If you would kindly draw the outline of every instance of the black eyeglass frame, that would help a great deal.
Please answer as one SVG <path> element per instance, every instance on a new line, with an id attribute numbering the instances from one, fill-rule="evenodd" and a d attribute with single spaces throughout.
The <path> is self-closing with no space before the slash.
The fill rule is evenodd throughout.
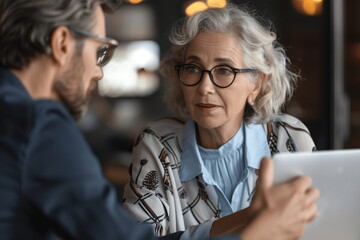
<path id="1" fill-rule="evenodd" d="M 213 67 L 209 70 L 205 69 L 201 69 L 201 68 L 193 64 L 179 64 L 174 66 L 177 71 L 177 75 L 180 82 L 186 86 L 194 86 L 198 84 L 202 81 L 204 73 L 205 72 L 207 72 L 209 75 L 211 82 L 216 86 L 220 88 L 226 88 L 232 85 L 236 77 L 237 73 L 247 73 L 254 72 L 258 71 L 256 69 L 246 68 L 236 68 L 226 65 L 217 65 Z M 221 86 L 215 83 L 212 72 L 212 70 L 218 67 L 223 67 L 221 66 L 229 68 L 233 71 L 234 76 L 232 81 L 227 85 L 225 86 Z M 181 77 L 180 72 L 181 68 L 185 66 L 191 66 L 198 69 L 201 73 L 201 75 L 198 81 L 193 84 L 189 84 L 185 83 Z"/>
<path id="2" fill-rule="evenodd" d="M 114 53 L 114 51 L 118 45 L 118 42 L 114 39 L 106 37 L 102 37 L 91 32 L 86 31 L 79 29 L 72 29 L 72 33 L 73 32 L 78 35 L 89 38 L 104 44 L 108 45 L 105 54 L 109 54 L 105 60 L 103 62 L 104 56 L 102 52 L 100 56 L 99 55 L 99 51 L 104 49 L 102 49 L 98 50 L 97 55 L 97 65 L 102 67 L 106 65 L 111 59 Z M 98 60 L 101 59 L 100 61 Z"/>

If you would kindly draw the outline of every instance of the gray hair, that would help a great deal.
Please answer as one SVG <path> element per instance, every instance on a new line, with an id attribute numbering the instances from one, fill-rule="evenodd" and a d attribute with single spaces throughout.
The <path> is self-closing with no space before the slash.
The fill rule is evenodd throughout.
<path id="1" fill-rule="evenodd" d="M 113 0 L 108 3 L 102 0 L 10 0 L 0 0 L 0 65 L 5 67 L 19 70 L 27 66 L 32 59 L 42 54 L 49 54 L 51 51 L 49 44 L 51 33 L 57 27 L 62 26 L 66 26 L 71 30 L 75 28 L 90 31 L 94 25 L 95 15 L 95 7 L 98 3 L 107 11 L 117 8 L 121 1 Z"/>
<path id="2" fill-rule="evenodd" d="M 169 109 L 175 113 L 179 118 L 186 118 L 188 115 L 183 94 L 181 89 L 180 82 L 177 77 L 177 73 L 174 66 L 183 63 L 187 46 L 196 37 L 199 32 L 222 32 L 231 33 L 238 38 L 239 45 L 243 52 L 243 62 L 245 68 L 251 68 L 259 70 L 255 73 L 248 73 L 251 80 L 255 83 L 262 78 L 265 79 L 258 96 L 253 106 L 246 105 L 244 116 L 244 120 L 259 123 L 263 123 L 268 121 L 273 118 L 274 114 L 278 113 L 286 100 L 291 97 L 298 75 L 289 69 L 290 61 L 286 56 L 284 48 L 277 42 L 275 33 L 261 25 L 259 21 L 246 10 L 242 10 L 237 5 L 229 4 L 224 8 L 212 8 L 182 19 L 175 23 L 170 31 L 169 38 L 172 45 L 161 63 L 161 71 L 170 85 L 165 95 L 165 100 Z"/>

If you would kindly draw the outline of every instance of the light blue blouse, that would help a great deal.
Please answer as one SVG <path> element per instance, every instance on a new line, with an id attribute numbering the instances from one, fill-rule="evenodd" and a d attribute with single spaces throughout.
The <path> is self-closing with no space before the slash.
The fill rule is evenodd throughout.
<path id="1" fill-rule="evenodd" d="M 222 211 L 225 216 L 246 207 L 247 203 L 241 202 L 241 196 L 245 193 L 251 197 L 253 193 L 249 189 L 247 182 L 249 174 L 254 174 L 254 171 L 249 171 L 250 168 L 257 169 L 259 168 L 261 158 L 265 156 L 271 156 L 266 136 L 266 131 L 262 124 L 243 124 L 234 137 L 218 149 L 206 149 L 197 144 L 196 135 L 195 124 L 192 120 L 188 120 L 185 125 L 183 141 L 184 147 L 182 157 L 182 161 L 183 165 L 180 169 L 179 173 L 181 181 L 187 181 L 201 175 L 206 183 L 214 185 L 217 190 L 220 203 L 222 207 Z"/>
<path id="2" fill-rule="evenodd" d="M 244 127 L 243 124 L 234 137 L 228 141 L 228 142 L 217 149 L 208 149 L 198 145 L 199 150 L 201 157 L 202 162 L 208 172 L 213 179 L 215 183 L 218 187 L 225 195 L 228 200 L 232 199 L 233 192 L 240 181 L 245 179 L 245 173 L 246 173 L 243 147 L 244 145 Z"/>

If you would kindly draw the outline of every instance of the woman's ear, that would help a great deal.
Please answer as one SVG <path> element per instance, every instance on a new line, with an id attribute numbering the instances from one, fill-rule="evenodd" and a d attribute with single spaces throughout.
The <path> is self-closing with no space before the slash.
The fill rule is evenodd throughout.
<path id="1" fill-rule="evenodd" d="M 264 74 L 261 74 L 261 76 L 259 76 L 259 79 L 255 85 L 254 89 L 252 90 L 247 99 L 248 104 L 252 106 L 255 104 L 255 101 L 262 88 L 262 87 L 266 80 Z"/>
<path id="2" fill-rule="evenodd" d="M 61 27 L 58 27 L 52 32 L 50 40 L 50 45 L 52 50 L 51 53 L 52 58 L 55 63 L 56 64 L 60 64 L 58 65 L 63 66 L 70 62 L 71 59 L 75 50 L 76 44 L 76 42 L 70 31 L 68 27 L 64 26 L 59 26 Z"/>

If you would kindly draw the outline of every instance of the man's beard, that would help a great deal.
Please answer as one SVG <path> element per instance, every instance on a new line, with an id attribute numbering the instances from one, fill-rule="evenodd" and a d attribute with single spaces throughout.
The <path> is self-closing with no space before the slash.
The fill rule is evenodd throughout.
<path id="1" fill-rule="evenodd" d="M 60 98 L 60 100 L 67 108 L 75 120 L 79 120 L 85 113 L 87 109 L 90 98 L 90 91 L 87 91 L 84 96 L 84 84 L 82 80 L 82 75 L 84 72 L 84 66 L 81 57 L 75 55 L 73 58 L 69 68 L 64 74 L 61 79 L 56 82 L 54 87 Z"/>

